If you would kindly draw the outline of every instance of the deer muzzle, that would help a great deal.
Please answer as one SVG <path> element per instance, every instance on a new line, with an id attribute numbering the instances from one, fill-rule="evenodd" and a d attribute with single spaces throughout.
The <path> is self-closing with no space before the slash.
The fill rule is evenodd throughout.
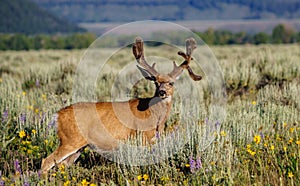
<path id="1" fill-rule="evenodd" d="M 164 90 L 159 90 L 159 92 L 158 93 L 160 98 L 165 98 L 166 96 L 166 91 Z"/>

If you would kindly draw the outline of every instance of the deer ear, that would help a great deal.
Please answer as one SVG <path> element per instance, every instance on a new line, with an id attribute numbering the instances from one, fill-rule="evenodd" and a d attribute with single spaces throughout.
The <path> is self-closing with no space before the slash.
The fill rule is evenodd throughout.
<path id="1" fill-rule="evenodd" d="M 137 67 L 145 78 L 146 79 L 152 81 L 156 81 L 156 77 L 152 75 L 150 74 L 152 73 L 150 73 L 146 70 L 143 68 L 141 68 L 138 64 Z"/>

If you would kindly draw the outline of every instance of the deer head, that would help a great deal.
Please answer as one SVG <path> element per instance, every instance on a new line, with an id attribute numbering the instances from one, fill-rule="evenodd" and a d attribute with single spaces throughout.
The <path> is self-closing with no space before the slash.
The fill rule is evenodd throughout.
<path id="1" fill-rule="evenodd" d="M 184 69 L 187 69 L 191 78 L 195 81 L 198 81 L 202 79 L 202 77 L 198 75 L 194 74 L 192 70 L 189 65 L 191 60 L 193 60 L 192 55 L 193 52 L 196 47 L 196 43 L 195 39 L 191 38 L 186 40 L 186 53 L 179 50 L 178 55 L 182 56 L 185 60 L 182 64 L 178 66 L 174 61 L 173 64 L 173 69 L 170 73 L 166 74 L 162 74 L 158 73 L 155 69 L 155 62 L 152 66 L 148 64 L 144 56 L 143 39 L 137 36 L 133 45 L 132 50 L 138 64 L 137 66 L 140 71 L 144 77 L 148 80 L 155 82 L 156 90 L 154 96 L 162 99 L 171 98 L 174 92 L 174 84 L 176 80 L 182 73 Z"/>

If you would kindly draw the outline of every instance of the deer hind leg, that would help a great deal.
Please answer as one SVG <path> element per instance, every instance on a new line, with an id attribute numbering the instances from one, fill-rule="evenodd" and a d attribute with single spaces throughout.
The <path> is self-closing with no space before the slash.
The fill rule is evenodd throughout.
<path id="1" fill-rule="evenodd" d="M 80 149 L 86 146 L 87 144 L 82 145 L 78 146 L 74 146 L 66 145 L 61 144 L 55 151 L 42 161 L 42 164 L 41 169 L 42 173 L 45 173 L 57 164 L 64 164 L 69 165 L 75 161 L 79 156 L 81 152 L 80 153 Z"/>
<path id="2" fill-rule="evenodd" d="M 61 164 L 63 164 L 67 166 L 69 166 L 75 162 L 79 157 L 82 151 L 82 150 L 85 146 L 81 148 L 76 152 L 72 154 L 62 161 Z"/>

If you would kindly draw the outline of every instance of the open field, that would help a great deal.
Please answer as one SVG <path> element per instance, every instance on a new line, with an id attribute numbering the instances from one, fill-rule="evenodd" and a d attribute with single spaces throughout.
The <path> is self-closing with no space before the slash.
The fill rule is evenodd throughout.
<path id="1" fill-rule="evenodd" d="M 207 21 L 203 20 L 191 21 L 174 21 L 174 23 L 183 26 L 192 30 L 203 32 L 210 28 L 214 28 L 216 30 L 227 30 L 233 32 L 244 32 L 254 34 L 260 32 L 264 32 L 270 34 L 275 26 L 279 24 L 283 24 L 288 25 L 296 30 L 300 30 L 300 20 L 296 19 L 275 19 L 267 20 L 269 19 L 263 20 L 253 20 L 212 20 Z M 123 23 L 82 23 L 79 25 L 86 29 L 90 32 L 100 35 L 120 25 L 127 23 L 127 22 Z M 143 29 L 150 33 L 157 31 L 164 31 L 173 29 L 167 26 L 155 27 L 155 25 L 144 25 L 143 28 L 140 28 L 136 29 L 137 34 L 140 29 Z M 133 34 L 132 30 L 128 30 L 127 34 Z M 124 34 L 124 31 L 120 33 L 120 34 Z"/>
<path id="2" fill-rule="evenodd" d="M 39 171 L 41 160 L 54 151 L 58 144 L 53 116 L 56 111 L 72 103 L 72 88 L 77 65 L 84 52 L 83 50 L 65 51 L 51 50 L 14 52 L 8 51 L 0 53 L 0 176 L 0 185 L 142 185 L 300 185 L 300 74 L 300 45 L 221 46 L 212 47 L 224 75 L 227 93 L 226 119 L 221 125 L 220 131 L 215 133 L 215 140 L 204 150 L 198 147 L 201 133 L 196 131 L 189 136 L 190 141 L 180 150 L 176 154 L 157 164 L 144 166 L 128 166 L 109 161 L 88 148 L 84 149 L 78 161 L 73 165 L 69 167 L 60 166 L 52 169 L 46 177 L 41 175 Z M 209 116 L 208 107 L 211 103 L 211 96 L 205 77 L 201 84 L 201 96 L 198 103 L 201 109 L 196 111 L 199 115 L 193 122 L 197 129 L 206 124 Z M 110 69 L 97 83 L 96 100 L 108 100 L 110 87 L 115 73 L 114 69 Z M 175 100 L 171 116 L 166 126 L 166 134 L 181 123 L 177 119 L 178 107 Z M 120 61 L 124 63 L 134 60 L 129 49 L 125 49 L 110 59 L 112 63 Z M 150 83 L 144 82 L 146 86 L 151 88 L 140 87 L 131 91 L 129 96 L 141 95 L 148 96 L 153 87 Z M 149 55 L 164 51 L 166 56 L 171 57 L 173 53 L 161 47 L 146 49 Z"/>

